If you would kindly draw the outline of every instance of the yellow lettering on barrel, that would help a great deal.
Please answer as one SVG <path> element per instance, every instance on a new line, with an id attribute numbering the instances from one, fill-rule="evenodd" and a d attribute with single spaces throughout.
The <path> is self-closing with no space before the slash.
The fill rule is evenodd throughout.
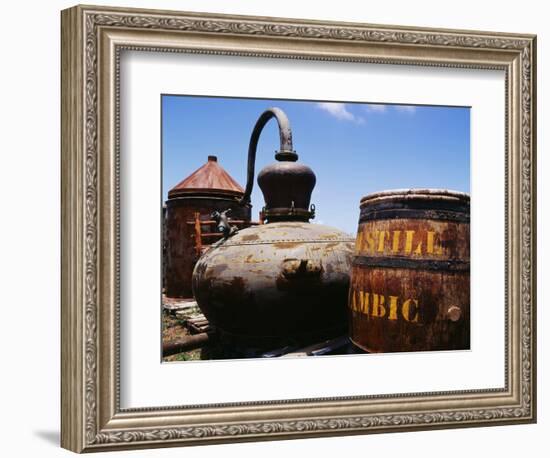
<path id="1" fill-rule="evenodd" d="M 413 239 L 415 231 L 405 231 L 406 235 L 405 247 L 405 251 L 408 255 L 409 254 L 412 252 L 412 247 Z"/>
<path id="2" fill-rule="evenodd" d="M 380 235 L 380 231 L 378 230 L 377 230 L 373 232 L 373 245 L 372 252 L 375 252 L 377 247 L 378 240 Z"/>
<path id="3" fill-rule="evenodd" d="M 367 292 L 362 292 L 362 301 L 361 299 L 362 306 L 362 310 L 361 308 L 362 313 L 366 314 L 367 316 L 369 313 L 369 293 Z"/>
<path id="4" fill-rule="evenodd" d="M 368 231 L 367 231 L 365 235 L 366 240 L 367 244 L 367 249 L 365 250 L 372 253 L 373 251 L 374 253 L 374 244 L 375 244 L 372 232 Z"/>
<path id="5" fill-rule="evenodd" d="M 400 230 L 396 230 L 394 231 L 393 231 L 392 250 L 393 253 L 397 253 L 399 249 L 400 236 L 401 232 Z"/>
<path id="6" fill-rule="evenodd" d="M 360 291 L 357 291 L 358 295 L 358 310 L 359 312 L 363 312 L 364 308 L 364 294 L 362 290 L 358 290 Z"/>
<path id="7" fill-rule="evenodd" d="M 352 311 L 360 313 L 369 314 L 369 293 L 358 290 L 353 288 L 350 291 L 349 297 L 350 307 Z"/>
<path id="8" fill-rule="evenodd" d="M 348 295 L 348 301 L 349 307 L 352 311 L 356 311 L 355 294 L 355 290 L 354 288 L 350 288 Z"/>
<path id="9" fill-rule="evenodd" d="M 419 311 L 418 300 L 414 299 L 406 299 L 403 303 L 399 314 L 399 296 L 389 296 L 389 301 L 386 306 L 385 296 L 381 294 L 366 292 L 362 290 L 351 288 L 349 295 L 349 306 L 352 311 L 376 318 L 384 318 L 395 321 L 400 319 L 399 315 L 407 322 L 418 323 L 420 315 Z"/>
<path id="10" fill-rule="evenodd" d="M 402 312 L 403 317 L 406 321 L 415 323 L 418 322 L 419 316 L 418 305 L 418 301 L 415 299 L 408 299 L 403 303 Z M 413 303 L 415 308 L 415 314 L 413 319 L 411 316 L 411 303 Z"/>
<path id="11" fill-rule="evenodd" d="M 355 292 L 356 298 L 357 296 L 356 303 L 356 311 L 358 312 L 362 312 L 363 304 L 363 295 L 361 290 L 356 290 Z"/>
<path id="12" fill-rule="evenodd" d="M 390 301 L 389 308 L 389 312 L 388 319 L 391 320 L 397 320 L 397 315 L 398 297 L 396 296 L 389 296 Z"/>
<path id="13" fill-rule="evenodd" d="M 388 231 L 379 231 L 378 244 L 378 252 L 383 252 L 384 250 L 385 240 L 387 232 Z"/>
<path id="14" fill-rule="evenodd" d="M 362 252 L 363 238 L 364 231 L 362 230 L 358 232 L 358 233 L 356 241 L 355 250 L 358 253 Z"/>
<path id="15" fill-rule="evenodd" d="M 433 254 L 434 252 L 434 237 L 435 233 L 432 231 L 427 231 L 427 239 L 426 250 L 427 254 Z"/>
<path id="16" fill-rule="evenodd" d="M 387 231 L 381 230 L 369 231 L 364 225 L 358 233 L 355 244 L 355 249 L 357 253 L 371 253 L 369 254 L 388 252 L 394 253 L 399 253 L 420 255 L 424 253 L 428 254 L 443 255 L 443 248 L 439 241 L 439 237 L 438 233 L 434 231 L 430 231 L 417 235 L 415 230 L 399 230 Z M 401 242 L 403 231 L 405 234 L 403 245 Z"/>
<path id="17" fill-rule="evenodd" d="M 436 254 L 441 255 L 443 254 L 443 249 L 440 243 L 436 243 L 435 248 L 435 250 Z"/>
<path id="18" fill-rule="evenodd" d="M 385 298 L 383 295 L 378 295 L 380 294 L 373 293 L 373 299 L 371 316 L 381 318 L 385 316 L 386 310 L 384 306 Z"/>
<path id="19" fill-rule="evenodd" d="M 444 253 L 440 244 L 436 244 L 435 237 L 436 233 L 433 231 L 428 231 L 427 234 L 427 241 L 426 250 L 428 254 L 435 254 L 433 253 L 440 255 Z"/>

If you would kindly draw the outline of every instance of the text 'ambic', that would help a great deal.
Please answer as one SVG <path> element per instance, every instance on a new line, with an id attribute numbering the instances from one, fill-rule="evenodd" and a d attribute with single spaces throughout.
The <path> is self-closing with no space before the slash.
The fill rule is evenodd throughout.
<path id="1" fill-rule="evenodd" d="M 411 298 L 403 300 L 397 296 L 390 295 L 386 296 L 382 294 L 367 292 L 351 288 L 350 293 L 349 307 L 352 311 L 364 314 L 374 318 L 385 318 L 389 320 L 395 320 L 402 319 L 408 322 L 415 323 L 419 323 L 419 307 L 418 300 Z"/>

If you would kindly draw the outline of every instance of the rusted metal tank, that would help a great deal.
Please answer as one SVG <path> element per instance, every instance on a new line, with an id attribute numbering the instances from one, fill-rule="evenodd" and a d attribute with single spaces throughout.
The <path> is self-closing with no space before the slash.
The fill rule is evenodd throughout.
<path id="1" fill-rule="evenodd" d="M 267 224 L 236 231 L 220 222 L 220 228 L 226 235 L 201 257 L 195 267 L 193 277 L 193 292 L 199 306 L 210 322 L 225 335 L 257 344 L 309 336 L 336 335 L 347 330 L 347 298 L 353 241 L 351 236 L 335 228 L 309 223 L 314 214 L 314 207 L 309 204 L 316 178 L 311 168 L 296 162 L 298 156 L 292 147 L 291 129 L 285 114 L 277 108 L 271 108 L 262 114 L 255 125 L 249 145 L 248 178 L 246 190 L 241 203 L 248 206 L 253 184 L 256 148 L 260 132 L 269 120 L 275 116 L 279 126 L 281 147 L 274 157 L 279 161 L 267 166 L 258 174 L 258 181 L 266 202 L 263 212 Z"/>
<path id="2" fill-rule="evenodd" d="M 344 332 L 347 324 L 346 301 L 349 283 L 350 256 L 353 249 L 353 240 L 341 231 L 331 227 L 303 222 L 277 222 L 249 228 L 240 231 L 203 255 L 196 265 L 193 278 L 195 297 L 201 309 L 210 322 L 228 334 L 251 337 L 299 337 L 307 334 Z"/>
<path id="3" fill-rule="evenodd" d="M 368 195 L 361 200 L 359 226 L 355 247 L 348 303 L 350 314 L 350 337 L 354 344 L 370 352 L 393 352 L 470 349 L 470 199 L 468 194 L 444 190 L 420 190 L 388 191 Z"/>
<path id="4" fill-rule="evenodd" d="M 196 244 L 194 238 L 195 230 L 194 223 L 195 213 L 200 213 L 200 220 L 209 220 L 213 211 L 224 211 L 230 208 L 232 217 L 238 220 L 250 221 L 251 205 L 237 205 L 236 201 L 243 196 L 244 190 L 219 164 L 216 156 L 208 156 L 208 161 L 169 191 L 164 220 L 164 249 L 165 253 L 163 266 L 165 294 L 170 297 L 192 297 L 192 291 L 191 282 L 193 269 L 198 257 L 195 248 Z"/>

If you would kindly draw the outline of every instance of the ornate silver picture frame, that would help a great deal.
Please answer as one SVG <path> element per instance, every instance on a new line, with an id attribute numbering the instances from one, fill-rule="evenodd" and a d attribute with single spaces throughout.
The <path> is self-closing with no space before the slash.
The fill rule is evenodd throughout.
<path id="1" fill-rule="evenodd" d="M 536 67 L 536 36 L 528 35 L 328 22 L 85 6 L 78 6 L 62 11 L 62 291 L 62 387 L 61 446 L 76 452 L 83 452 L 259 440 L 267 440 L 536 422 Z M 294 399 L 280 401 L 198 404 L 191 398 L 187 405 L 139 408 L 121 408 L 120 349 L 120 218 L 120 56 L 126 49 L 139 52 L 184 53 L 313 61 L 405 65 L 503 71 L 505 75 L 505 140 L 505 220 L 502 226 L 505 235 L 504 348 L 504 387 L 473 390 Z"/>

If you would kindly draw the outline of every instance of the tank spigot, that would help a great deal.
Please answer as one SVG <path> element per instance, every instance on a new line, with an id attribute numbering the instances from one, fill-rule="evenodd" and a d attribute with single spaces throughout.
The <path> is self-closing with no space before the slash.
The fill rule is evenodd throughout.
<path id="1" fill-rule="evenodd" d="M 231 208 L 221 212 L 215 211 L 211 214 L 211 218 L 216 221 L 217 228 L 218 232 L 222 233 L 224 238 L 228 238 L 238 232 L 238 227 L 230 225 L 228 215 L 231 211 Z"/>

